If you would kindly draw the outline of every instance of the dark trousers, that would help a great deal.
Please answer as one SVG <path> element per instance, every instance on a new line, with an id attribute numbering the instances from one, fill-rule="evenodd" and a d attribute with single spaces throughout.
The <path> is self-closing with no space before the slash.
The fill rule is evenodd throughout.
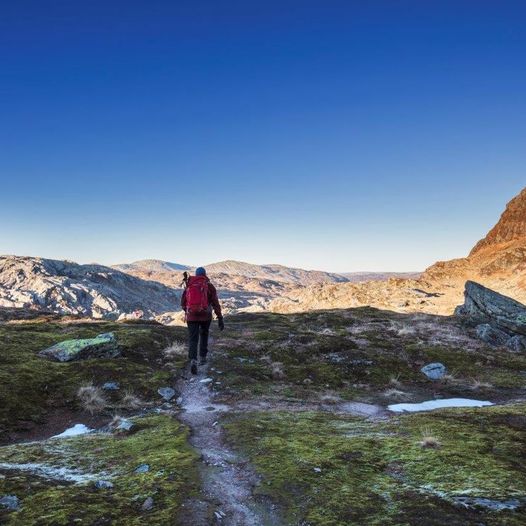
<path id="1" fill-rule="evenodd" d="M 199 355 L 202 357 L 206 357 L 208 350 L 208 344 L 209 330 L 211 323 L 211 319 L 206 321 L 187 321 L 189 337 L 189 359 L 197 359 L 197 350 L 199 345 Z"/>

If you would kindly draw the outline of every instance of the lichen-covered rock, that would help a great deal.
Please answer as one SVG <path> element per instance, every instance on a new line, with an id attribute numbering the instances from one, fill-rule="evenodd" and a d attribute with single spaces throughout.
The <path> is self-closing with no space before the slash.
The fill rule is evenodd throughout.
<path id="1" fill-rule="evenodd" d="M 447 371 L 446 366 L 441 363 L 431 363 L 421 368 L 421 372 L 425 375 L 432 380 L 440 380 L 446 375 Z"/>
<path id="2" fill-rule="evenodd" d="M 502 346 L 506 344 L 510 338 L 508 334 L 501 330 L 493 327 L 489 324 L 481 324 L 476 327 L 476 331 L 478 338 L 487 343 L 494 346 Z"/>
<path id="3" fill-rule="evenodd" d="M 510 335 L 519 334 L 526 335 L 526 306 L 508 297 L 491 290 L 479 284 L 472 281 L 467 281 L 465 287 L 465 302 L 454 311 L 457 316 L 464 317 L 475 323 L 479 324 L 488 323 Z"/>
<path id="4" fill-rule="evenodd" d="M 112 358 L 120 355 L 120 350 L 114 333 L 105 333 L 97 336 L 95 338 L 68 340 L 58 343 L 40 352 L 38 356 L 61 362 L 67 362 L 77 360 L 95 358 Z"/>
<path id="5" fill-rule="evenodd" d="M 526 337 L 517 335 L 508 340 L 506 344 L 507 347 L 514 352 L 522 352 L 526 351 Z"/>

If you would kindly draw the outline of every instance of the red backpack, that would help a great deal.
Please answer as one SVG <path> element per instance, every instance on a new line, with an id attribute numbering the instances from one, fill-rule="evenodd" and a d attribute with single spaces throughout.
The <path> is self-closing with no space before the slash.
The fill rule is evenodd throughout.
<path id="1" fill-rule="evenodd" d="M 207 311 L 209 306 L 208 299 L 208 286 L 209 282 L 207 276 L 194 276 L 189 278 L 186 290 L 186 313 L 203 313 Z"/>

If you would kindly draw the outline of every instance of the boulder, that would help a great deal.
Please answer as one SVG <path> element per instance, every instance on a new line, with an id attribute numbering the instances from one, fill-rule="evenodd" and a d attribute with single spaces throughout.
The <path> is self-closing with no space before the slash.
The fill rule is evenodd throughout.
<path id="1" fill-rule="evenodd" d="M 507 341 L 506 345 L 511 351 L 516 352 L 522 352 L 526 351 L 526 337 L 517 335 L 511 338 Z"/>
<path id="2" fill-rule="evenodd" d="M 507 343 L 510 338 L 508 334 L 501 330 L 493 327 L 489 324 L 479 324 L 476 328 L 477 337 L 483 341 L 493 346 L 503 346 Z"/>
<path id="3" fill-rule="evenodd" d="M 429 379 L 434 380 L 440 380 L 446 375 L 447 371 L 446 366 L 441 363 L 431 363 L 422 367 L 421 372 L 426 375 Z"/>
<path id="4" fill-rule="evenodd" d="M 517 334 L 526 336 L 526 306 L 508 297 L 487 288 L 479 284 L 472 281 L 467 281 L 465 287 L 465 303 L 454 311 L 456 315 L 466 318 L 470 321 L 477 324 L 489 324 L 498 329 L 505 332 L 511 336 Z"/>
<path id="5" fill-rule="evenodd" d="M 99 335 L 94 338 L 70 340 L 65 340 L 39 352 L 39 356 L 61 362 L 94 358 L 114 358 L 120 354 L 120 350 L 114 333 L 105 333 Z"/>

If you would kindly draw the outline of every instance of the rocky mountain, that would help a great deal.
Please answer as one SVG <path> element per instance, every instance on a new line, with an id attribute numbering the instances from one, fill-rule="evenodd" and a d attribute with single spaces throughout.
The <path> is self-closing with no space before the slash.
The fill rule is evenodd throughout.
<path id="1" fill-rule="evenodd" d="M 177 291 L 159 283 L 148 281 L 126 274 L 115 269 L 99 265 L 81 265 L 72 262 L 30 257 L 8 256 L 0 256 L 0 307 L 44 309 L 64 314 L 71 314 L 96 317 L 114 317 L 141 309 L 147 317 L 168 311 L 179 310 L 179 295 Z"/>
<path id="2" fill-rule="evenodd" d="M 208 275 L 212 277 L 225 275 L 236 276 L 262 281 L 273 281 L 303 285 L 321 282 L 344 282 L 348 280 L 346 276 L 339 274 L 320 271 L 311 271 L 274 264 L 260 265 L 231 260 L 205 265 Z M 113 267 L 124 272 L 148 274 L 152 277 L 155 273 L 193 271 L 195 267 L 158 260 L 150 260 L 146 259 L 126 264 L 117 265 Z"/>
<path id="3" fill-rule="evenodd" d="M 418 311 L 440 314 L 449 314 L 463 301 L 464 283 L 469 280 L 475 281 L 493 290 L 522 302 L 526 302 L 526 188 L 507 205 L 498 223 L 483 240 L 479 241 L 467 257 L 448 261 L 438 262 L 430 267 L 417 279 L 398 279 L 392 278 L 384 282 L 326 284 L 294 289 L 290 293 L 271 302 L 269 309 L 278 312 L 292 312 L 328 308 L 341 308 L 364 305 L 368 305 L 405 312 Z"/>
<path id="4" fill-rule="evenodd" d="M 526 188 L 513 199 L 508 204 L 499 221 L 484 238 L 477 243 L 470 253 L 470 257 L 488 248 L 495 248 L 503 244 L 526 239 Z"/>
<path id="5" fill-rule="evenodd" d="M 192 267 L 186 265 L 155 259 L 145 259 L 129 263 L 113 265 L 114 268 L 123 272 L 132 272 L 136 271 L 149 272 L 181 272 L 192 269 Z"/>

